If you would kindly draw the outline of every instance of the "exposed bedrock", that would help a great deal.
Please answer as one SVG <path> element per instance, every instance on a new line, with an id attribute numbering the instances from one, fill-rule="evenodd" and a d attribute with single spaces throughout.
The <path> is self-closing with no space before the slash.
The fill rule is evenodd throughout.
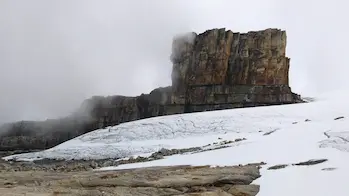
<path id="1" fill-rule="evenodd" d="M 158 116 L 183 113 L 246 107 L 297 103 L 302 101 L 299 95 L 293 93 L 289 85 L 289 76 L 290 58 L 286 57 L 286 32 L 278 29 L 268 29 L 260 31 L 253 31 L 246 33 L 236 33 L 222 29 L 212 29 L 200 34 L 192 33 L 177 36 L 173 39 L 171 60 L 173 64 L 172 76 L 172 86 L 156 89 L 148 94 L 143 94 L 137 97 L 113 96 L 104 97 L 96 96 L 84 101 L 79 111 L 72 115 L 62 119 L 56 119 L 39 122 L 27 122 L 23 121 L 5 125 L 0 130 L 3 134 L 0 138 L 0 151 L 45 149 L 51 147 L 75 137 L 93 130 L 130 121 Z"/>

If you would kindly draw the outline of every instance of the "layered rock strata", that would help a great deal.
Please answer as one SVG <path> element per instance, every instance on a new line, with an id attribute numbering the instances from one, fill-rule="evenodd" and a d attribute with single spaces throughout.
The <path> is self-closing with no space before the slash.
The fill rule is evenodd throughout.
<path id="1" fill-rule="evenodd" d="M 194 167 L 188 166 L 156 167 L 109 171 L 90 171 L 72 172 L 42 171 L 28 172 L 15 170 L 13 171 L 4 171 L 0 170 L 0 195 L 7 195 L 20 196 L 24 195 L 33 196 L 48 196 L 61 195 L 80 196 L 85 195 L 102 196 L 128 195 L 139 196 L 149 195 L 154 196 L 218 196 L 254 196 L 258 194 L 261 186 L 251 183 L 255 180 L 261 177 L 258 167 L 251 165 L 243 166 L 219 167 L 214 168 L 207 166 L 198 166 Z"/>
<path id="2" fill-rule="evenodd" d="M 173 64 L 172 76 L 172 86 L 156 89 L 149 93 L 134 97 L 118 96 L 100 97 L 96 96 L 84 101 L 80 111 L 68 118 L 39 122 L 22 122 L 5 125 L 2 129 L 6 129 L 0 139 L 0 150 L 15 150 L 42 149 L 51 147 L 74 137 L 96 129 L 145 118 L 166 115 L 224 109 L 259 106 L 297 103 L 302 101 L 299 95 L 292 93 L 289 83 L 289 74 L 290 60 L 286 55 L 286 32 L 278 29 L 268 29 L 261 31 L 253 31 L 246 33 L 235 33 L 229 30 L 221 29 L 212 29 L 201 34 L 191 33 L 175 37 L 173 41 L 171 60 Z"/>

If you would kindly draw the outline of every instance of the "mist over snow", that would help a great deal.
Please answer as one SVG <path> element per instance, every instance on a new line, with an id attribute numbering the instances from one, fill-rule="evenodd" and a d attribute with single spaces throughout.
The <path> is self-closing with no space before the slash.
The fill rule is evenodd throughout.
<path id="1" fill-rule="evenodd" d="M 0 6 L 0 123 L 17 120 L 43 120 L 67 115 L 76 109 L 85 99 L 95 95 L 136 95 L 149 92 L 155 87 L 171 85 L 171 73 L 172 65 L 170 60 L 172 39 L 175 35 L 188 32 L 200 33 L 208 29 L 225 27 L 235 32 L 244 32 L 269 28 L 280 28 L 286 30 L 288 38 L 287 56 L 291 58 L 290 84 L 294 92 L 308 96 L 346 87 L 347 62 L 346 47 L 349 42 L 347 34 L 348 30 L 346 23 L 348 2 L 341 0 L 326 1 L 274 0 L 255 0 L 247 1 L 225 0 L 197 0 L 187 1 L 183 0 L 169 1 L 154 0 L 146 1 L 127 0 L 121 1 L 108 0 L 98 1 L 86 0 L 58 1 L 33 0 L 29 1 L 9 0 L 1 0 Z"/>

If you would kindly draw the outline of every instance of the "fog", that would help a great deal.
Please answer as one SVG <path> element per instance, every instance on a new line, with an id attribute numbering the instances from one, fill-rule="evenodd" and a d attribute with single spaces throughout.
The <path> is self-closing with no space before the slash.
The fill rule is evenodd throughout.
<path id="1" fill-rule="evenodd" d="M 136 95 L 150 92 L 153 88 L 170 85 L 171 66 L 170 57 L 172 38 L 177 34 L 194 31 L 200 33 L 207 29 L 224 27 L 239 32 L 246 32 L 250 30 L 260 30 L 271 27 L 286 30 L 288 38 L 287 55 L 291 58 L 290 85 L 295 92 L 307 95 L 313 95 L 346 86 L 345 81 L 347 73 L 346 48 L 349 42 L 346 19 L 349 15 L 346 10 L 348 5 L 344 0 L 321 1 L 309 0 L 305 1 L 295 0 L 253 0 L 247 1 L 225 0 L 178 0 L 174 1 L 152 0 L 147 1 L 133 0 L 103 0 L 99 1 L 85 0 L 21 0 L 1 0 L 0 8 L 0 123 L 17 120 L 41 120 L 68 115 L 85 99 L 94 95 Z"/>

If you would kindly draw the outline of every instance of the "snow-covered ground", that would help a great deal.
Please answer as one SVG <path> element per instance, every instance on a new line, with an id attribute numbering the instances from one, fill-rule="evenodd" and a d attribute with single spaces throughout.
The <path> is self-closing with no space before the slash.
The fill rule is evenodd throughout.
<path id="1" fill-rule="evenodd" d="M 254 182 L 261 185 L 259 196 L 273 196 L 314 195 L 318 196 L 341 195 L 345 196 L 349 194 L 349 187 L 347 183 L 349 171 L 349 106 L 347 102 L 349 95 L 345 90 L 317 97 L 311 103 L 238 109 L 159 117 L 127 123 L 105 129 L 95 131 L 76 138 L 51 149 L 41 152 L 16 155 L 5 158 L 10 159 L 14 158 L 28 160 L 44 158 L 64 158 L 68 159 L 75 158 L 117 158 L 154 152 L 163 147 L 168 148 L 183 148 L 201 146 L 220 140 L 232 140 L 238 138 L 246 138 L 248 139 L 228 148 L 192 154 L 168 156 L 164 159 L 143 163 L 121 165 L 115 168 L 102 168 L 103 170 L 110 169 L 119 169 L 152 166 L 175 165 L 189 164 L 194 165 L 207 165 L 220 166 L 263 162 L 267 163 L 261 170 L 262 177 Z M 321 164 L 310 166 L 289 166 L 283 169 L 275 170 L 267 170 L 268 167 L 279 164 L 290 164 L 315 159 L 322 159 L 324 158 L 329 160 Z M 337 168 L 331 171 L 321 170 L 325 168 Z M 263 134 L 273 131 L 269 136 Z M 345 117 L 336 120 L 337 117 Z"/>

